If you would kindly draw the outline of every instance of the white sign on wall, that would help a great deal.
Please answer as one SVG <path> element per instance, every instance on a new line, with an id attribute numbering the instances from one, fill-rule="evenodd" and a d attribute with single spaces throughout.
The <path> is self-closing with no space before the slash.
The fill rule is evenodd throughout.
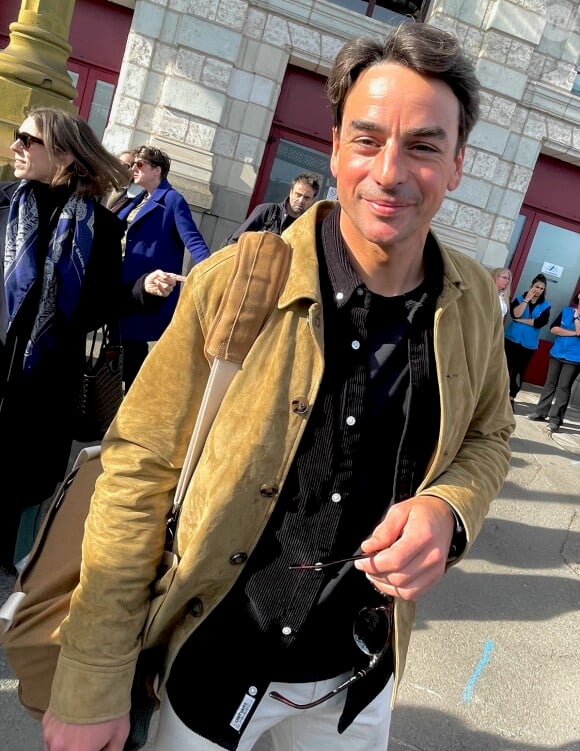
<path id="1" fill-rule="evenodd" d="M 546 261 L 544 261 L 542 268 L 542 273 L 547 274 L 561 279 L 564 269 L 563 267 Z"/>

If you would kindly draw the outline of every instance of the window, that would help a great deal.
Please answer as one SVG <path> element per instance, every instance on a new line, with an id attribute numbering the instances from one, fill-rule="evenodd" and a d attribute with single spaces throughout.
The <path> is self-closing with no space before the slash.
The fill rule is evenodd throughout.
<path id="1" fill-rule="evenodd" d="M 333 3 L 348 9 L 390 24 L 396 24 L 401 22 L 401 16 L 405 16 L 419 20 L 424 18 L 428 6 L 429 0 L 332 0 Z"/>
<path id="2" fill-rule="evenodd" d="M 577 95 L 575 96 L 580 96 L 580 71 L 578 71 L 572 88 L 572 94 Z"/>

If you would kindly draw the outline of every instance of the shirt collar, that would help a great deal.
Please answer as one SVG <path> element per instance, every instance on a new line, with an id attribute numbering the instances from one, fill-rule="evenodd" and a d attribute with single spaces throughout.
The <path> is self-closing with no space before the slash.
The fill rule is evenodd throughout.
<path id="1" fill-rule="evenodd" d="M 341 208 L 338 204 L 322 222 L 321 231 L 322 248 L 334 299 L 338 308 L 344 307 L 358 288 L 368 289 L 350 263 L 346 244 L 340 231 L 339 221 Z M 425 275 L 424 282 L 409 295 L 424 304 L 426 300 L 425 295 L 430 299 L 434 299 L 441 293 L 443 282 L 443 261 L 435 239 L 429 233 L 424 248 Z M 418 295 L 412 294 L 417 291 Z"/>

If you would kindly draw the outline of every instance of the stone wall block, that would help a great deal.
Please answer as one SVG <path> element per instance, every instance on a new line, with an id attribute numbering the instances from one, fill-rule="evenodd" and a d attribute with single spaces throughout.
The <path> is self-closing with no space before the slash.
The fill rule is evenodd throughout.
<path id="1" fill-rule="evenodd" d="M 478 151 L 469 173 L 474 176 L 492 182 L 499 160 L 498 156 L 481 151 Z"/>
<path id="2" fill-rule="evenodd" d="M 202 113 L 204 120 L 210 121 L 216 124 L 220 122 L 225 100 L 225 94 L 209 90 L 195 83 L 190 83 L 183 79 L 169 78 L 166 83 L 160 103 L 163 107 L 176 109 L 199 118 Z"/>
<path id="3" fill-rule="evenodd" d="M 167 76 L 173 76 L 177 50 L 174 46 L 157 42 L 155 46 L 151 62 L 151 69 Z"/>
<path id="4" fill-rule="evenodd" d="M 530 169 L 521 165 L 516 164 L 512 168 L 509 180 L 509 186 L 511 190 L 518 191 L 524 194 L 527 189 L 531 179 L 533 171 Z"/>
<path id="5" fill-rule="evenodd" d="M 150 71 L 147 75 L 143 92 L 142 99 L 142 103 L 148 103 L 155 106 L 161 100 L 163 88 L 166 79 L 162 74 L 153 72 Z"/>
<path id="6" fill-rule="evenodd" d="M 479 148 L 499 155 L 503 154 L 509 136 L 509 132 L 506 128 L 484 121 L 480 121 L 475 127 L 470 137 L 470 142 L 473 147 Z"/>
<path id="7" fill-rule="evenodd" d="M 496 166 L 492 180 L 495 185 L 502 186 L 506 186 L 508 182 L 512 166 L 511 162 L 503 160 L 499 160 Z"/>
<path id="8" fill-rule="evenodd" d="M 472 206 L 461 205 L 458 209 L 454 226 L 460 229 L 468 231 L 481 236 L 488 237 L 491 230 L 492 224 L 494 217 L 480 209 Z"/>
<path id="9" fill-rule="evenodd" d="M 547 121 L 548 139 L 553 142 L 569 148 L 572 142 L 572 126 L 568 123 L 552 118 L 548 118 Z"/>
<path id="10" fill-rule="evenodd" d="M 218 60 L 214 58 L 208 58 L 204 64 L 201 79 L 201 83 L 219 91 L 226 92 L 233 67 L 230 63 Z"/>
<path id="11" fill-rule="evenodd" d="M 294 50 L 302 51 L 320 57 L 321 43 L 320 34 L 314 30 L 295 24 L 289 23 L 289 29 L 291 42 Z"/>
<path id="12" fill-rule="evenodd" d="M 190 49 L 181 47 L 178 48 L 173 62 L 174 74 L 175 75 L 193 82 L 199 82 L 201 77 L 201 73 L 206 57 Z"/>
<path id="13" fill-rule="evenodd" d="M 497 63 L 506 63 L 510 49 L 511 39 L 502 34 L 493 31 L 489 31 L 483 35 L 483 39 L 481 47 L 481 56 Z"/>
<path id="14" fill-rule="evenodd" d="M 194 17 L 187 16 L 182 18 L 177 38 L 177 43 L 203 54 L 214 56 L 218 53 L 221 59 L 234 63 L 237 58 L 241 41 L 241 35 L 236 31 L 207 22 Z"/>
<path id="15" fill-rule="evenodd" d="M 214 126 L 202 123 L 191 121 L 188 126 L 184 141 L 188 144 L 194 146 L 201 151 L 210 152 L 216 136 L 216 127 Z"/>
<path id="16" fill-rule="evenodd" d="M 166 12 L 164 18 L 161 33 L 159 37 L 160 41 L 169 44 L 174 44 L 180 19 L 180 15 L 176 12 Z"/>
<path id="17" fill-rule="evenodd" d="M 513 68 L 526 74 L 530 72 L 530 65 L 534 52 L 534 48 L 532 45 L 516 40 L 512 40 L 506 62 L 508 66 Z"/>
<path id="18" fill-rule="evenodd" d="M 502 216 L 511 219 L 518 216 L 520 208 L 522 204 L 524 196 L 524 192 L 519 192 L 509 189 L 504 192 L 503 200 L 498 213 Z"/>
<path id="19" fill-rule="evenodd" d="M 162 29 L 165 12 L 164 8 L 153 5 L 148 2 L 137 2 L 135 8 L 131 24 L 133 32 L 140 34 L 156 39 L 161 36 Z"/>
<path id="20" fill-rule="evenodd" d="M 291 46 L 291 37 L 288 22 L 283 18 L 276 16 L 268 16 L 263 33 L 263 40 L 268 43 L 278 48 Z"/>
<path id="21" fill-rule="evenodd" d="M 215 18 L 220 23 L 232 29 L 239 30 L 243 30 L 248 4 L 245 0 L 227 0 L 227 2 L 222 2 L 216 3 L 217 9 Z"/>
<path id="22" fill-rule="evenodd" d="M 464 175 L 457 189 L 452 193 L 455 200 L 481 208 L 485 208 L 491 188 L 491 185 L 467 175 Z"/>
<path id="23" fill-rule="evenodd" d="M 126 47 L 125 62 L 133 63 L 145 67 L 150 66 L 155 44 L 153 40 L 136 34 L 130 30 Z M 118 82 L 120 86 L 121 81 Z"/>
<path id="24" fill-rule="evenodd" d="M 516 107 L 516 102 L 511 99 L 507 99 L 503 97 L 494 97 L 489 113 L 488 118 L 489 121 L 506 127 L 510 126 Z"/>
<path id="25" fill-rule="evenodd" d="M 234 156 L 238 138 L 238 133 L 231 130 L 220 128 L 216 133 L 211 149 L 215 154 L 223 156 L 232 157 Z"/>
<path id="26" fill-rule="evenodd" d="M 517 4 L 504 0 L 498 0 L 490 9 L 490 13 L 486 16 L 485 27 L 517 38 L 525 40 L 532 44 L 537 45 L 541 38 L 545 22 L 544 15 L 530 10 L 521 3 Z"/>
<path id="27" fill-rule="evenodd" d="M 524 93 L 527 81 L 527 76 L 523 73 L 507 67 L 503 64 L 499 64 L 490 60 L 480 59 L 476 64 L 476 72 L 483 86 L 498 93 L 519 101 Z"/>
<path id="28" fill-rule="evenodd" d="M 258 155 L 260 151 L 260 142 L 257 138 L 240 133 L 235 152 L 235 159 L 242 162 L 252 164 L 256 164 Z"/>
<path id="29" fill-rule="evenodd" d="M 243 29 L 244 35 L 254 39 L 261 40 L 264 32 L 267 18 L 267 14 L 254 8 L 249 8 L 244 24 Z"/>
<path id="30" fill-rule="evenodd" d="M 546 124 L 544 116 L 533 111 L 529 111 L 523 130 L 523 134 L 538 141 L 542 141 L 546 138 L 547 134 Z"/>
<path id="31" fill-rule="evenodd" d="M 515 221 L 500 217 L 495 220 L 493 226 L 491 234 L 491 239 L 505 244 L 508 243 L 512 235 Z"/>

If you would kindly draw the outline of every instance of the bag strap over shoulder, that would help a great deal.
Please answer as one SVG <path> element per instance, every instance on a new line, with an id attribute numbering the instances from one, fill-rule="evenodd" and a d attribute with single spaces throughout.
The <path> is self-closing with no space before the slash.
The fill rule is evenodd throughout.
<path id="1" fill-rule="evenodd" d="M 288 271 L 290 256 L 290 245 L 279 236 L 268 232 L 242 234 L 237 242 L 235 259 L 231 274 L 217 313 L 206 338 L 205 352 L 209 359 L 213 359 L 211 370 L 178 483 L 168 529 L 172 533 L 189 483 L 215 416 L 232 380 L 275 306 Z"/>
<path id="2" fill-rule="evenodd" d="M 210 360 L 217 358 L 241 364 L 275 306 L 288 271 L 290 256 L 290 245 L 278 235 L 268 232 L 248 232 L 241 235 L 237 243 L 234 265 L 218 311 L 206 338 L 205 352 Z"/>

